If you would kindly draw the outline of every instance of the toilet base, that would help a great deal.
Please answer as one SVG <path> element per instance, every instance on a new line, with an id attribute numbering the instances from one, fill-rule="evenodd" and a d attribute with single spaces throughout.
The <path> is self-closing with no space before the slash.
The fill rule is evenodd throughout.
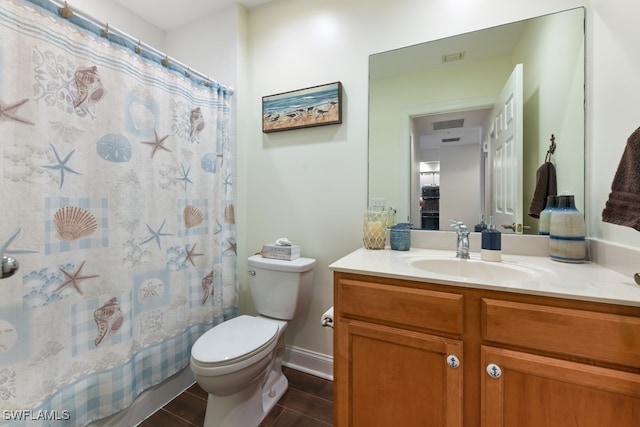
<path id="1" fill-rule="evenodd" d="M 276 375 L 276 372 L 271 372 L 264 387 L 263 388 L 262 397 L 264 416 L 271 411 L 275 405 L 286 391 L 288 387 L 288 380 L 280 370 L 280 375 Z"/>
<path id="2" fill-rule="evenodd" d="M 288 388 L 288 381 L 282 371 L 282 359 L 285 347 L 284 334 L 285 325 L 282 329 L 273 358 L 268 365 L 265 372 L 260 375 L 251 383 L 236 393 L 224 396 L 209 394 L 207 404 L 205 419 L 203 427 L 257 427 L 276 404 Z"/>
<path id="3" fill-rule="evenodd" d="M 264 385 L 257 381 L 237 393 L 226 396 L 215 396 L 209 393 L 205 418 L 203 427 L 219 427 L 258 426 L 279 400 L 288 388 L 288 380 L 280 370 L 270 372 Z"/>

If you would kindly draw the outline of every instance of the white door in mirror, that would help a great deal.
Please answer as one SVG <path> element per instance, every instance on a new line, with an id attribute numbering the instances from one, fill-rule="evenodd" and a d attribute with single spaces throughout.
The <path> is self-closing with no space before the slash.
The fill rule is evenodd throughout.
<path id="1" fill-rule="evenodd" d="M 496 224 L 522 224 L 523 220 L 522 170 L 523 164 L 522 154 L 523 148 L 523 64 L 517 64 L 501 92 L 492 112 L 493 118 L 493 132 L 491 140 L 492 169 L 490 205 Z"/>

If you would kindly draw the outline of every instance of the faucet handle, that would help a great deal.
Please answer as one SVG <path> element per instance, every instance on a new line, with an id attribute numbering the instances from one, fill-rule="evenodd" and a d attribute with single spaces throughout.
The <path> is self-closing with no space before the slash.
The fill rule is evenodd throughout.
<path id="1" fill-rule="evenodd" d="M 461 221 L 456 220 L 454 219 L 450 219 L 450 226 L 455 229 L 458 233 L 465 232 L 467 228 L 467 226 Z"/>

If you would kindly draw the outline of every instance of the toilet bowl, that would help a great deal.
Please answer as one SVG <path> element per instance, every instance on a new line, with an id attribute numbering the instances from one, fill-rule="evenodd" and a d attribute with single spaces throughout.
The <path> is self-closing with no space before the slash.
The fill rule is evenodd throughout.
<path id="1" fill-rule="evenodd" d="M 198 383 L 208 394 L 208 399 L 204 427 L 244 427 L 257 426 L 287 390 L 288 382 L 282 371 L 282 359 L 285 348 L 284 335 L 288 322 L 305 309 L 309 301 L 315 260 L 306 258 L 290 261 L 280 261 L 254 256 L 249 258 L 251 290 L 256 307 L 261 314 L 257 316 L 242 315 L 226 321 L 205 332 L 194 344 L 191 351 L 191 369 Z"/>

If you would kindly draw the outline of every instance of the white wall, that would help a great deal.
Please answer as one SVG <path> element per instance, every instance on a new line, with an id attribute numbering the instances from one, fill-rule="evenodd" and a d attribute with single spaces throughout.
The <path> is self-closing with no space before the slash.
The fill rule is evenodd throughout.
<path id="1" fill-rule="evenodd" d="M 452 231 L 449 222 L 451 218 L 464 222 L 472 232 L 475 224 L 479 223 L 480 204 L 481 196 L 478 183 L 481 177 L 480 172 L 480 163 L 481 149 L 479 144 L 456 145 L 440 148 L 440 230 Z M 477 251 L 478 247 L 471 250 Z M 455 249 L 455 243 L 451 246 Z M 461 186 L 460 183 L 467 183 Z"/>
<path id="2" fill-rule="evenodd" d="M 633 0 L 592 0 L 589 12 L 587 65 L 587 92 L 589 109 L 587 135 L 587 202 L 589 207 L 587 211 L 588 229 L 589 236 L 636 248 L 640 247 L 640 234 L 633 229 L 601 222 L 601 214 L 610 191 L 610 186 L 617 168 L 628 137 L 640 124 L 640 106 L 635 95 L 640 94 L 640 57 L 637 46 L 638 23 L 637 18 L 640 14 L 640 2 Z"/>
<path id="3" fill-rule="evenodd" d="M 109 24 L 110 28 L 115 28 L 148 45 L 163 52 L 165 45 L 165 32 L 131 12 L 119 4 L 111 0 L 68 0 L 69 7 L 98 21 Z"/>
<path id="4" fill-rule="evenodd" d="M 239 56 L 240 52 L 239 23 L 246 10 L 235 5 L 230 5 L 213 15 L 205 16 L 185 26 L 167 33 L 165 46 L 168 54 L 188 66 L 227 86 L 237 88 L 239 77 Z"/>
<path id="5" fill-rule="evenodd" d="M 324 0 L 320 2 L 293 0 L 274 0 L 248 12 L 246 22 L 239 16 L 239 30 L 243 35 L 245 23 L 247 39 L 229 35 L 240 51 L 238 75 L 239 196 L 238 223 L 240 236 L 238 248 L 243 310 L 252 312 L 247 286 L 246 257 L 260 250 L 262 245 L 284 235 L 303 246 L 303 255 L 318 259 L 313 300 L 308 314 L 293 324 L 288 336 L 291 345 L 326 355 L 332 355 L 332 333 L 319 325 L 319 318 L 324 309 L 332 304 L 332 278 L 327 267 L 333 261 L 361 246 L 362 213 L 367 203 L 368 56 L 374 53 L 579 6 L 587 6 L 588 35 L 587 69 L 588 124 L 587 129 L 587 179 L 586 214 L 590 236 L 640 249 L 640 234 L 629 228 L 601 223 L 601 215 L 626 139 L 640 124 L 640 105 L 635 94 L 640 93 L 640 57 L 637 53 L 637 18 L 640 14 L 640 3 L 636 0 L 469 0 L 426 1 L 422 0 Z M 261 97 L 281 92 L 340 80 L 345 88 L 343 124 L 271 134 L 261 133 Z M 176 46 L 169 42 L 174 53 L 207 55 L 208 49 L 185 39 Z M 201 65 L 206 68 L 215 66 L 207 62 Z"/>

